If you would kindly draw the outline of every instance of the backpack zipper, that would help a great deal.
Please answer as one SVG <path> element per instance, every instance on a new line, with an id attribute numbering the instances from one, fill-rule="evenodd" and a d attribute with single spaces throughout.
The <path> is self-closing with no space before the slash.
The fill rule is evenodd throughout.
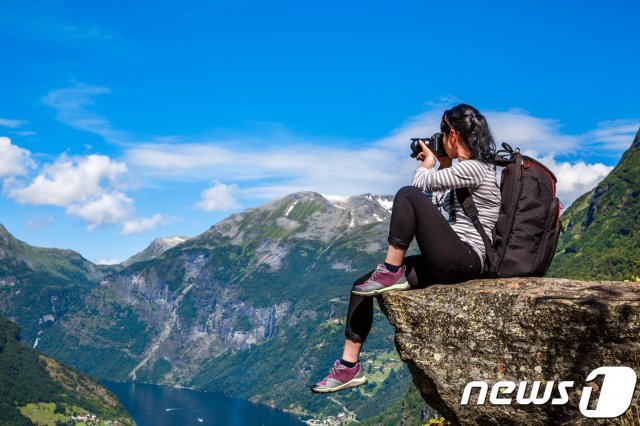
<path id="1" fill-rule="evenodd" d="M 543 239 L 538 247 L 538 251 L 537 251 L 532 268 L 528 275 L 530 276 L 534 276 L 533 273 L 535 269 L 539 266 L 539 262 L 541 254 L 543 254 L 548 242 L 548 238 L 546 238 L 547 230 L 549 226 L 552 219 L 550 211 L 545 221 L 544 229 L 543 234 Z M 558 199 L 557 217 L 559 219 L 560 203 Z M 557 225 L 557 218 L 556 223 L 554 226 L 555 232 L 558 232 Z M 552 202 L 552 206 L 555 201 L 555 196 Z"/>
<path id="2" fill-rule="evenodd" d="M 552 198 L 556 198 L 556 186 L 555 181 L 549 171 L 544 167 L 534 162 L 528 161 L 523 162 L 523 166 L 526 170 L 530 165 L 535 165 L 544 171 L 551 180 L 552 192 Z M 555 223 L 555 227 L 557 228 L 559 224 L 560 212 L 564 207 L 558 199 L 558 211 Z"/>
<path id="3" fill-rule="evenodd" d="M 526 170 L 527 169 L 532 165 L 534 165 L 538 167 L 546 173 L 549 178 L 551 182 L 552 190 L 552 198 L 556 198 L 556 187 L 555 182 L 552 176 L 548 170 L 544 167 L 534 162 L 529 161 L 525 161 L 523 162 L 523 166 Z"/>

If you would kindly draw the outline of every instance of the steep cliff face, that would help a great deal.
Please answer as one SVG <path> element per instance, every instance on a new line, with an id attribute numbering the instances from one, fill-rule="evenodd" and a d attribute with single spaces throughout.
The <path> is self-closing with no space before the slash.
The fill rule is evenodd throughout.
<path id="1" fill-rule="evenodd" d="M 396 347 L 401 357 L 408 365 L 416 385 L 427 403 L 455 424 L 524 424 L 529 425 L 610 423 L 611 420 L 596 422 L 583 416 L 578 408 L 583 386 L 593 387 L 592 403 L 596 400 L 602 381 L 584 382 L 590 372 L 601 366 L 627 366 L 640 373 L 640 283 L 591 282 L 543 278 L 518 278 L 494 280 L 477 280 L 454 285 L 435 285 L 421 290 L 387 293 L 378 301 L 395 329 Z M 558 387 L 559 381 L 574 381 L 574 386 L 568 389 L 568 403 L 560 404 L 519 404 L 516 400 L 517 390 L 497 396 L 514 399 L 509 405 L 490 404 L 488 392 L 485 405 L 477 405 L 478 389 L 472 392 L 468 405 L 460 405 L 465 387 L 471 381 L 486 381 L 489 389 L 498 381 L 528 382 L 527 397 L 535 380 L 543 382 L 538 394 L 541 398 L 547 386 L 553 386 L 552 398 L 560 398 Z M 635 413 L 640 407 L 640 386 L 636 385 L 632 400 Z"/>

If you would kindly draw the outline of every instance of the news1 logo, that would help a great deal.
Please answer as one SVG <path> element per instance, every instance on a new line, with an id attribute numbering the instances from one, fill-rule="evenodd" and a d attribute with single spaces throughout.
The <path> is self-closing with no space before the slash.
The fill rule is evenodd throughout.
<path id="1" fill-rule="evenodd" d="M 585 382 L 591 382 L 601 375 L 604 377 L 596 407 L 592 409 L 588 409 L 593 389 L 589 386 L 583 387 L 579 405 L 580 413 L 589 418 L 614 418 L 623 414 L 629 409 L 636 386 L 637 376 L 635 371 L 631 367 L 617 366 L 604 366 L 591 371 L 587 377 Z M 554 388 L 554 381 L 547 382 L 542 396 L 538 396 L 542 382 L 538 381 L 533 381 L 529 397 L 524 397 L 530 384 L 526 381 L 521 381 L 518 385 L 512 381 L 499 381 L 492 386 L 489 399 L 490 403 L 496 405 L 511 405 L 513 398 L 507 396 L 517 388 L 516 403 L 523 405 L 533 404 L 538 405 L 546 404 L 549 400 Z M 477 405 L 484 405 L 489 385 L 483 381 L 472 381 L 465 386 L 461 400 L 459 405 L 468 405 L 471 393 L 474 388 L 479 388 Z M 574 381 L 560 381 L 557 387 L 560 397 L 551 400 L 552 405 L 565 405 L 569 400 L 567 389 L 571 389 L 574 385 Z"/>

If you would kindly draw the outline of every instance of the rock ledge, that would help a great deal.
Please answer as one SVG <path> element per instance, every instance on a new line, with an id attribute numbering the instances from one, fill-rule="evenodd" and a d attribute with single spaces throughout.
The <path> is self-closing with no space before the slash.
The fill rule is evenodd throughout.
<path id="1" fill-rule="evenodd" d="M 532 425 L 563 424 L 609 424 L 619 422 L 613 419 L 596 420 L 585 417 L 578 407 L 584 385 L 593 387 L 590 408 L 595 408 L 603 376 L 588 383 L 584 382 L 591 371 L 601 366 L 627 366 L 640 373 L 640 283 L 606 282 L 590 282 L 550 278 L 514 278 L 512 279 L 476 280 L 454 285 L 434 285 L 425 289 L 388 293 L 379 298 L 379 304 L 396 330 L 395 339 L 397 350 L 410 369 L 414 382 L 428 405 L 437 410 L 454 424 L 521 424 Z M 478 390 L 473 391 L 468 405 L 459 404 L 467 382 L 485 380 L 489 388 L 498 381 L 529 382 L 528 397 L 533 381 L 543 381 L 539 393 L 541 397 L 548 381 L 556 381 L 551 398 L 560 398 L 557 385 L 561 381 L 574 381 L 574 386 L 568 390 L 568 402 L 564 404 L 519 405 L 515 400 L 517 389 L 509 395 L 514 401 L 509 405 L 494 405 L 489 402 L 489 393 L 485 405 L 477 405 Z M 640 413 L 640 384 L 636 384 L 632 407 L 634 413 Z"/>

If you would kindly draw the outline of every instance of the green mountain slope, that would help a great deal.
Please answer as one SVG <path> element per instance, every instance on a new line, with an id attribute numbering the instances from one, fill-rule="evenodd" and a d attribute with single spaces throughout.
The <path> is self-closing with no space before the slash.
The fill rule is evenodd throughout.
<path id="1" fill-rule="evenodd" d="M 51 424 L 57 420 L 62 424 L 76 424 L 70 420 L 72 415 L 80 416 L 91 413 L 103 421 L 109 420 L 119 425 L 133 425 L 133 422 L 119 404 L 116 397 L 92 379 L 79 373 L 36 351 L 21 343 L 18 325 L 0 316 L 0 423 L 8 425 L 29 425 L 45 421 Z"/>
<path id="2" fill-rule="evenodd" d="M 547 275 L 561 277 L 585 279 L 605 279 L 624 280 L 640 275 L 640 130 L 629 149 L 625 152 L 617 166 L 597 187 L 582 196 L 574 202 L 561 218 L 567 232 L 561 235 L 556 255 Z"/>
<path id="3" fill-rule="evenodd" d="M 75 270 L 78 277 L 51 286 L 53 271 L 44 267 L 39 270 L 47 276 L 36 285 L 29 275 L 17 276 L 9 266 L 0 277 L 15 284 L 4 286 L 3 312 L 27 327 L 40 323 L 39 334 L 27 337 L 43 352 L 97 378 L 185 385 L 227 394 L 302 413 L 335 415 L 343 409 L 340 404 L 357 413 L 359 419 L 376 415 L 404 396 L 411 386 L 408 372 L 394 352 L 392 327 L 379 313 L 363 357 L 374 379 L 368 387 L 327 398 L 310 393 L 309 387 L 326 374 L 341 350 L 349 289 L 354 279 L 375 267 L 383 255 L 392 197 L 378 197 L 367 194 L 346 199 L 304 191 L 227 218 L 210 229 L 150 259 L 131 264 L 125 268 L 99 268 L 94 276 Z M 63 313 L 52 314 L 51 296 L 69 295 Z M 41 305 L 34 305 L 34 298 L 16 298 L 26 288 L 42 289 Z M 11 256 L 30 274 L 28 255 L 18 256 Z"/>
<path id="4" fill-rule="evenodd" d="M 23 337 L 26 341 L 34 342 L 41 333 L 54 321 L 65 314 L 69 308 L 81 304 L 81 297 L 88 292 L 107 275 L 121 269 L 121 267 L 96 265 L 85 259 L 78 253 L 70 250 L 34 247 L 16 239 L 0 223 L 0 314 L 16 321 L 21 325 Z"/>

